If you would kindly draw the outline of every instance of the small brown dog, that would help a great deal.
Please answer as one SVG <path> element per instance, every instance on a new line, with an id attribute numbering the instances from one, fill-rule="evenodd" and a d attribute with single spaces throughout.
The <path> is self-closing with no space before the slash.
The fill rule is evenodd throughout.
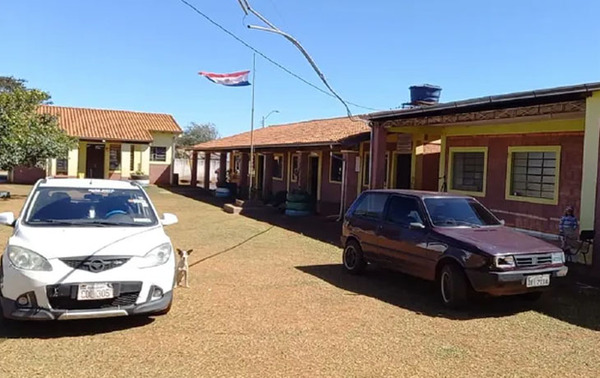
<path id="1" fill-rule="evenodd" d="M 185 251 L 178 248 L 177 251 L 180 257 L 177 267 L 177 273 L 176 271 L 177 277 L 176 282 L 177 282 L 176 286 L 181 286 L 183 280 L 185 283 L 185 287 L 189 289 L 189 269 L 188 258 L 191 253 L 194 250 L 192 249 Z"/>

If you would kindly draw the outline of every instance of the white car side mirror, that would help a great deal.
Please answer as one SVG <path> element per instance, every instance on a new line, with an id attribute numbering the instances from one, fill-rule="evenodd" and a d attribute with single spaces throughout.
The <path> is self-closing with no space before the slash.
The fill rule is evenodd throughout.
<path id="1" fill-rule="evenodd" d="M 501 219 L 503 220 L 500 220 L 500 223 L 503 227 L 505 224 L 505 220 Z"/>
<path id="2" fill-rule="evenodd" d="M 176 215 L 169 213 L 164 213 L 161 222 L 163 226 L 167 226 L 172 225 L 178 223 L 178 219 Z"/>
<path id="3" fill-rule="evenodd" d="M 420 222 L 411 222 L 409 225 L 409 229 L 414 230 L 418 230 L 425 229 L 425 225 Z"/>
<path id="4" fill-rule="evenodd" d="M 8 226 L 12 226 L 11 227 L 15 225 L 15 218 L 14 213 L 10 212 L 2 212 L 4 213 L 0 213 L 0 224 Z"/>

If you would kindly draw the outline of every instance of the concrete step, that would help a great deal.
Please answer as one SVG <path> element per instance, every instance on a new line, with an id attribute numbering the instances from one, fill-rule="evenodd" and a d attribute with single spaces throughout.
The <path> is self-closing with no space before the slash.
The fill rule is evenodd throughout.
<path id="1" fill-rule="evenodd" d="M 227 213 L 232 214 L 238 214 L 244 209 L 240 206 L 237 206 L 233 204 L 226 204 L 223 206 L 223 210 Z"/>

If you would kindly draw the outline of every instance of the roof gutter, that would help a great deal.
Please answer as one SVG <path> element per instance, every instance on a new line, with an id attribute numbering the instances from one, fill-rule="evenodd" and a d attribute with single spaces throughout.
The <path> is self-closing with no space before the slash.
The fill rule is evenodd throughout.
<path id="1" fill-rule="evenodd" d="M 71 136 L 81 142 L 100 143 L 107 143 L 116 142 L 120 143 L 139 144 L 149 144 L 153 142 L 153 139 L 143 140 L 132 139 L 110 138 L 91 137 L 87 137 Z"/>
<path id="2" fill-rule="evenodd" d="M 254 148 L 259 149 L 287 148 L 304 147 L 325 147 L 334 145 L 336 146 L 342 143 L 339 141 L 330 142 L 308 143 L 279 144 L 265 145 L 255 145 Z M 251 147 L 248 145 L 240 145 L 236 146 L 210 147 L 205 148 L 199 147 L 194 147 L 189 150 L 197 151 L 222 151 L 231 150 L 248 149 Z"/>

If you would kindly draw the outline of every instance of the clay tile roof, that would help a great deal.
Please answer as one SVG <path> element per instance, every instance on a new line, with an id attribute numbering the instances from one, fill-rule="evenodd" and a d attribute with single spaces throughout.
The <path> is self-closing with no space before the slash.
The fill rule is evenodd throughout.
<path id="1" fill-rule="evenodd" d="M 153 140 L 151 132 L 179 133 L 183 132 L 172 116 L 167 114 L 148 113 L 128 111 L 83 108 L 67 107 L 47 105 L 41 105 L 38 110 L 39 113 L 50 114 L 58 117 L 59 126 L 70 135 L 81 139 L 127 141 L 149 142 Z"/>
<path id="2" fill-rule="evenodd" d="M 348 138 L 369 132 L 370 128 L 363 121 L 357 120 L 352 120 L 346 117 L 306 121 L 280 125 L 271 126 L 254 130 L 253 137 L 255 147 L 274 147 L 285 146 L 338 144 Z M 201 150 L 238 149 L 250 147 L 250 132 L 243 133 L 207 142 L 194 146 L 193 150 Z"/>

